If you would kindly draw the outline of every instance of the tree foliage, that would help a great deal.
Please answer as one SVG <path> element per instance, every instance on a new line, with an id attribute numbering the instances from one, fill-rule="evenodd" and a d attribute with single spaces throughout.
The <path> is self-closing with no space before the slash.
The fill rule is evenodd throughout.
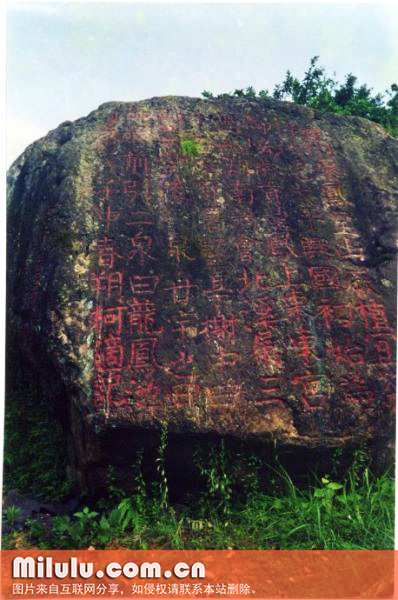
<path id="1" fill-rule="evenodd" d="M 324 67 L 318 65 L 319 57 L 315 56 L 311 59 L 309 67 L 302 80 L 292 75 L 291 71 L 287 71 L 284 81 L 276 85 L 272 94 L 269 94 L 268 90 L 261 90 L 257 94 L 252 86 L 245 89 L 238 89 L 231 93 L 218 95 L 217 98 L 234 97 L 271 98 L 289 101 L 326 112 L 330 112 L 342 115 L 360 116 L 380 124 L 392 135 L 398 136 L 398 85 L 394 82 L 384 94 L 374 94 L 373 89 L 364 84 L 358 84 L 358 78 L 351 73 L 346 75 L 344 83 L 340 83 L 333 77 L 328 76 Z M 214 98 L 213 94 L 207 91 L 201 94 L 206 98 Z"/>

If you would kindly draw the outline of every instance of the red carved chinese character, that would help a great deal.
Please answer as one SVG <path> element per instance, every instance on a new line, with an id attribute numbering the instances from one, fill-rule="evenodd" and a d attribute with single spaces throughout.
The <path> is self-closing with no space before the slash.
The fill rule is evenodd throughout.
<path id="1" fill-rule="evenodd" d="M 113 268 L 114 264 L 115 257 L 122 258 L 116 251 L 113 244 L 113 240 L 107 237 L 104 238 L 97 241 L 97 246 L 99 254 L 98 261 L 99 266 L 104 267 Z"/>
<path id="2" fill-rule="evenodd" d="M 264 134 L 268 133 L 272 127 L 271 123 L 263 121 L 259 121 L 254 115 L 245 114 L 244 120 L 242 124 L 245 128 L 254 130 L 257 135 L 257 132 L 261 132 Z"/>
<path id="3" fill-rule="evenodd" d="M 313 335 L 303 327 L 300 327 L 297 331 L 297 336 L 295 337 L 294 344 L 298 351 L 299 356 L 302 358 L 304 363 L 308 365 L 310 358 L 318 359 L 315 352 L 315 339 Z"/>
<path id="4" fill-rule="evenodd" d="M 92 323 L 97 335 L 100 335 L 104 326 L 108 327 L 112 326 L 116 326 L 116 333 L 119 337 L 121 335 L 123 327 L 123 315 L 126 307 L 121 306 L 119 307 L 105 308 L 97 306 L 92 312 L 91 315 Z"/>
<path id="5" fill-rule="evenodd" d="M 182 258 L 183 259 L 190 261 L 196 260 L 194 258 L 189 256 L 186 252 L 182 244 L 176 240 L 169 239 L 169 257 L 175 259 L 178 264 L 180 264 Z"/>
<path id="6" fill-rule="evenodd" d="M 238 292 L 242 294 L 244 292 L 248 289 L 250 285 L 250 281 L 248 272 L 246 268 L 242 268 L 242 277 L 239 277 L 237 281 L 242 282 L 242 288 L 238 288 Z"/>
<path id="7" fill-rule="evenodd" d="M 120 272 L 113 272 L 115 273 L 105 274 L 101 273 L 100 275 L 94 274 L 96 273 L 91 273 L 90 279 L 91 287 L 95 292 L 97 300 L 101 294 L 105 291 L 108 301 L 114 294 L 120 299 L 122 293 L 123 283 L 123 274 Z"/>
<path id="8" fill-rule="evenodd" d="M 257 161 L 255 168 L 257 176 L 258 175 L 263 177 L 267 177 L 268 176 L 273 172 L 274 168 L 271 162 L 262 162 L 258 163 Z"/>
<path id="9" fill-rule="evenodd" d="M 319 231 L 320 227 L 322 227 L 327 222 L 325 218 L 325 211 L 323 211 L 317 206 L 312 205 L 308 208 L 304 207 L 301 210 L 301 217 L 305 226 L 306 231 L 310 232 L 314 232 L 315 236 Z"/>
<path id="10" fill-rule="evenodd" d="M 236 366 L 239 357 L 238 353 L 234 352 L 229 352 L 225 350 L 222 346 L 219 346 L 217 360 L 216 365 L 221 368 L 228 367 L 232 367 Z"/>
<path id="11" fill-rule="evenodd" d="M 223 169 L 224 173 L 230 177 L 242 175 L 241 168 L 241 161 L 232 155 L 222 156 L 223 162 Z"/>
<path id="12" fill-rule="evenodd" d="M 94 206 L 93 211 L 96 216 L 101 222 L 105 222 L 106 229 L 106 233 L 109 233 L 109 230 L 112 224 L 118 220 L 120 216 L 120 211 L 113 211 L 111 207 L 108 204 L 106 207 L 102 206 Z"/>
<path id="13" fill-rule="evenodd" d="M 266 201 L 270 203 L 273 207 L 276 206 L 280 206 L 280 189 L 278 188 L 271 188 L 264 191 Z"/>
<path id="14" fill-rule="evenodd" d="M 253 353 L 256 359 L 267 366 L 279 369 L 282 367 L 282 362 L 279 349 L 275 345 L 272 332 L 267 331 L 265 332 L 259 332 L 255 334 L 253 346 Z"/>
<path id="15" fill-rule="evenodd" d="M 335 267 L 323 266 L 318 266 L 308 268 L 309 272 L 311 281 L 314 287 L 320 289 L 334 288 L 336 289 L 340 287 L 338 271 Z"/>
<path id="16" fill-rule="evenodd" d="M 224 386 L 207 387 L 204 389 L 206 401 L 206 405 L 209 410 L 214 409 L 225 408 L 229 409 L 234 408 L 239 405 L 242 399 L 242 384 L 228 383 Z"/>
<path id="17" fill-rule="evenodd" d="M 287 290 L 283 297 L 285 307 L 286 315 L 290 318 L 301 319 L 302 315 L 302 306 L 307 304 L 307 298 L 304 292 L 294 287 Z"/>
<path id="18" fill-rule="evenodd" d="M 122 176 L 121 167 L 119 162 L 114 160 L 106 159 L 105 158 L 105 163 L 107 170 L 114 179 L 115 180 L 116 180 Z"/>
<path id="19" fill-rule="evenodd" d="M 345 257 L 355 260 L 363 261 L 366 258 L 359 236 L 352 236 L 351 233 L 349 237 L 343 237 L 340 241 L 342 242 L 342 246 L 340 249 L 340 254 Z"/>
<path id="20" fill-rule="evenodd" d="M 339 305 L 331 306 L 328 304 L 323 304 L 318 307 L 318 312 L 322 317 L 324 321 L 326 328 L 330 331 L 332 322 L 336 321 L 339 325 L 344 327 L 350 329 L 352 324 L 352 305 Z"/>
<path id="21" fill-rule="evenodd" d="M 196 285 L 192 284 L 189 279 L 185 279 L 185 283 L 180 280 L 176 283 L 173 283 L 171 288 L 164 288 L 167 290 L 172 290 L 173 304 L 181 304 L 186 305 L 189 303 L 191 290 L 198 287 Z"/>
<path id="22" fill-rule="evenodd" d="M 268 274 L 261 273 L 257 271 L 255 275 L 255 285 L 261 290 L 267 290 L 271 287 L 276 288 L 282 288 L 290 289 L 294 285 L 299 285 L 296 283 L 292 283 L 293 271 L 289 266 L 288 262 L 283 262 L 281 266 L 280 272 L 279 281 L 283 279 L 284 283 L 275 284 L 275 277 Z"/>
<path id="23" fill-rule="evenodd" d="M 130 170 L 134 173 L 139 173 L 143 172 L 146 175 L 148 172 L 148 158 L 145 156 L 141 156 L 135 155 L 129 152 L 125 156 L 125 164 L 128 170 Z"/>
<path id="24" fill-rule="evenodd" d="M 354 366 L 357 365 L 361 365 L 365 364 L 365 352 L 363 347 L 350 338 L 346 338 L 340 343 L 333 341 L 333 350 L 332 359 L 339 363 L 346 364 Z"/>
<path id="25" fill-rule="evenodd" d="M 231 193 L 232 198 L 236 199 L 239 203 L 243 205 L 247 203 L 252 207 L 253 201 L 253 194 L 251 190 L 247 195 L 242 188 L 241 180 L 239 178 L 234 180 L 231 186 L 231 190 L 230 195 Z"/>
<path id="26" fill-rule="evenodd" d="M 185 312 L 181 310 L 176 314 L 172 316 L 172 320 L 176 326 L 174 331 L 182 335 L 187 335 L 190 337 L 195 337 L 197 334 L 196 318 L 195 314 Z"/>
<path id="27" fill-rule="evenodd" d="M 170 117 L 170 115 L 166 113 L 164 116 L 160 114 L 159 116 L 160 122 L 159 120 L 158 130 L 161 135 L 162 141 L 162 145 L 166 141 L 171 144 L 175 139 L 173 134 L 178 130 L 175 124 L 170 124 L 167 122 Z"/>
<path id="28" fill-rule="evenodd" d="M 276 213 L 272 212 L 271 214 L 267 216 L 267 220 L 270 228 L 274 231 L 277 231 L 280 238 L 284 235 L 289 235 L 288 225 L 285 217 L 279 217 Z M 291 253 L 287 251 L 283 251 L 283 247 L 280 243 L 280 248 L 276 250 L 281 253 L 277 256 L 285 256 Z M 277 242 L 269 244 L 269 249 L 271 249 L 271 246 L 277 247 L 278 246 Z M 277 237 L 276 233 L 274 237 Z M 291 247 L 292 251 L 294 249 Z"/>
<path id="29" fill-rule="evenodd" d="M 360 303 L 357 308 L 358 308 L 358 312 L 365 325 L 365 330 L 369 330 L 373 332 L 391 332 L 391 328 L 388 321 L 384 306 L 375 302 L 370 304 L 366 304 Z"/>
<path id="30" fill-rule="evenodd" d="M 343 394 L 343 403 L 351 406 L 356 405 L 358 406 L 373 407 L 375 402 L 375 396 L 373 392 L 369 390 L 352 390 Z"/>
<path id="31" fill-rule="evenodd" d="M 333 184 L 325 184 L 322 188 L 322 196 L 325 201 L 331 205 L 329 206 L 335 207 L 342 208 L 347 205 L 347 201 L 342 192 L 341 188 Z"/>
<path id="32" fill-rule="evenodd" d="M 239 200 L 241 204 L 250 206 L 252 209 L 254 206 L 254 190 L 250 189 L 245 190 L 247 189 L 240 188 L 240 183 L 238 179 L 237 181 L 236 188 Z"/>
<path id="33" fill-rule="evenodd" d="M 103 322 L 104 326 L 112 326 L 116 325 L 116 331 L 117 335 L 120 335 L 122 331 L 122 316 L 127 307 L 118 307 L 116 308 L 107 308 L 103 309 Z"/>
<path id="34" fill-rule="evenodd" d="M 235 330 L 236 318 L 227 318 L 222 314 L 218 315 L 205 321 L 204 328 L 200 333 L 205 335 L 207 337 L 217 337 L 221 339 L 231 341 L 231 342 L 235 341 Z"/>
<path id="35" fill-rule="evenodd" d="M 94 384 L 94 402 L 98 405 L 103 406 L 103 407 L 107 413 L 111 406 L 117 403 L 118 397 L 117 393 L 121 382 L 121 374 L 117 372 L 111 372 L 105 375 L 98 371 Z"/>
<path id="36" fill-rule="evenodd" d="M 133 248 L 129 254 L 129 259 L 132 260 L 137 257 L 140 265 L 144 267 L 144 264 L 147 259 L 152 260 L 156 259 L 148 253 L 151 250 L 153 241 L 151 237 L 140 232 L 130 239 Z"/>
<path id="37" fill-rule="evenodd" d="M 130 367 L 137 370 L 146 369 L 151 369 L 157 365 L 155 357 L 155 348 L 158 341 L 157 338 L 152 338 L 148 337 L 134 340 L 131 345 L 131 350 Z"/>
<path id="38" fill-rule="evenodd" d="M 269 237 L 268 242 L 268 247 L 269 251 L 272 256 L 285 256 L 289 254 L 294 257 L 297 257 L 291 242 L 289 238 L 290 238 L 289 233 L 286 233 L 282 238 L 279 233 L 273 235 Z"/>
<path id="39" fill-rule="evenodd" d="M 267 304 L 265 300 L 260 299 L 255 302 L 254 306 L 255 312 L 255 317 L 254 324 L 257 328 L 262 329 L 269 329 L 276 326 L 279 321 L 274 314 L 273 307 Z"/>
<path id="40" fill-rule="evenodd" d="M 348 391 L 354 388 L 366 388 L 366 383 L 364 377 L 359 373 L 354 371 L 350 371 L 349 375 L 344 375 L 341 380 L 340 385 L 341 388 Z"/>
<path id="41" fill-rule="evenodd" d="M 164 372 L 170 375 L 174 375 L 178 377 L 181 375 L 186 375 L 190 374 L 192 370 L 193 358 L 192 354 L 184 350 L 178 352 L 178 358 L 174 361 L 169 362 L 168 364 L 161 367 Z"/>
<path id="42" fill-rule="evenodd" d="M 303 375 L 292 376 L 292 385 L 303 385 L 303 393 L 301 396 L 304 406 L 308 410 L 313 411 L 322 408 L 326 408 L 331 394 L 331 386 L 325 377 L 320 376 L 316 376 L 310 373 L 306 373 Z"/>
<path id="43" fill-rule="evenodd" d="M 257 271 L 256 270 L 255 279 L 255 286 L 260 289 L 263 290 L 268 290 L 270 287 L 270 279 L 269 275 L 266 275 Z M 248 278 L 246 269 L 244 271 L 245 273 L 247 278 Z"/>
<path id="44" fill-rule="evenodd" d="M 322 138 L 322 130 L 318 128 L 313 127 L 309 128 L 302 129 L 300 133 L 303 140 L 300 143 L 300 148 L 307 151 L 316 148 L 318 151 L 321 150 Z"/>
<path id="45" fill-rule="evenodd" d="M 372 333 L 365 337 L 365 340 L 370 343 L 372 348 L 376 351 L 376 357 L 375 364 L 384 365 L 394 365 L 394 354 L 392 350 L 393 345 L 395 349 L 395 345 L 396 337 L 394 334 L 378 333 Z"/>
<path id="46" fill-rule="evenodd" d="M 210 233 L 217 233 L 221 234 L 223 229 L 222 224 L 220 220 L 220 210 L 217 206 L 213 208 L 208 208 L 203 211 L 203 221 L 206 227 L 206 230 Z"/>
<path id="47" fill-rule="evenodd" d="M 230 293 L 230 290 L 224 288 L 224 279 L 223 275 L 219 273 L 216 273 L 211 276 L 211 288 L 203 290 L 204 295 L 210 300 L 218 300 L 224 296 Z"/>
<path id="48" fill-rule="evenodd" d="M 224 237 L 214 238 L 210 238 L 208 237 L 201 240 L 200 244 L 201 248 L 201 253 L 203 257 L 208 265 L 214 267 L 218 265 L 223 255 L 223 251 L 225 243 Z"/>
<path id="49" fill-rule="evenodd" d="M 147 299 L 141 300 L 133 297 L 132 303 L 129 303 L 130 308 L 128 311 L 128 319 L 130 326 L 130 331 L 132 334 L 136 333 L 141 336 L 146 334 L 153 335 L 160 335 L 163 331 L 163 327 L 156 331 L 153 328 L 156 318 L 156 307 L 154 303 Z"/>
<path id="50" fill-rule="evenodd" d="M 105 409 L 106 403 L 106 392 L 103 375 L 100 373 L 98 373 L 95 378 L 93 384 L 93 402 L 96 407 L 101 409 Z"/>
<path id="51" fill-rule="evenodd" d="M 108 132 L 110 132 L 116 129 L 117 125 L 119 124 L 120 118 L 118 115 L 112 114 L 114 115 L 110 115 L 106 122 L 106 128 Z"/>
<path id="52" fill-rule="evenodd" d="M 152 380 L 153 379 L 138 383 L 134 386 L 133 391 L 135 398 L 135 406 L 146 413 L 151 413 L 152 415 L 157 412 L 162 408 L 161 404 L 160 387 Z"/>
<path id="53" fill-rule="evenodd" d="M 384 370 L 375 373 L 374 370 L 372 374 L 375 375 L 380 382 L 382 387 L 383 393 L 386 400 L 382 405 L 382 411 L 391 411 L 391 413 L 395 413 L 396 407 L 396 377 L 395 370 L 396 372 L 395 364 L 393 364 L 391 369 L 386 370 L 386 365 L 380 365 L 380 368 Z"/>
<path id="54" fill-rule="evenodd" d="M 149 276 L 145 275 L 136 275 L 129 278 L 130 287 L 133 293 L 138 295 L 143 294 L 152 294 L 154 293 L 159 282 L 159 277 L 150 275 Z"/>
<path id="55" fill-rule="evenodd" d="M 124 350 L 122 345 L 120 336 L 115 336 L 111 334 L 103 340 L 103 349 L 99 348 L 101 343 L 97 342 L 96 361 L 97 370 L 119 369 L 123 367 Z"/>
<path id="56" fill-rule="evenodd" d="M 171 403 L 177 408 L 187 408 L 185 407 L 193 408 L 195 405 L 195 401 L 199 393 L 199 386 L 196 382 L 194 375 L 190 374 L 191 375 L 183 375 L 177 376 L 180 382 L 172 386 L 171 391 Z"/>
<path id="57" fill-rule="evenodd" d="M 332 308 L 329 304 L 323 304 L 318 307 L 318 312 L 322 317 L 324 321 L 326 328 L 326 329 L 330 330 L 331 328 L 331 324 L 334 319 L 334 314 Z"/>
<path id="58" fill-rule="evenodd" d="M 119 219 L 120 215 L 120 211 L 112 211 L 111 207 L 107 205 L 106 212 L 106 232 L 109 232 L 110 226 Z"/>
<path id="59" fill-rule="evenodd" d="M 303 251 L 304 255 L 310 260 L 312 260 L 322 256 L 324 257 L 331 256 L 332 252 L 330 248 L 329 243 L 325 240 L 321 238 L 309 237 L 305 237 L 301 239 L 301 244 Z"/>
<path id="60" fill-rule="evenodd" d="M 353 238 L 358 238 L 358 236 L 354 229 L 353 230 L 351 215 L 343 213 L 338 214 L 333 214 L 333 219 L 335 226 L 336 231 L 335 232 L 335 236 L 344 237 L 348 239 Z"/>
<path id="61" fill-rule="evenodd" d="M 118 181 L 117 178 L 113 179 L 111 178 L 97 188 L 98 190 L 96 196 L 100 199 L 104 200 L 107 205 L 110 205 L 110 202 L 117 189 L 117 185 Z"/>
<path id="62" fill-rule="evenodd" d="M 131 213 L 130 217 L 134 220 L 127 222 L 128 225 L 154 225 L 154 221 L 153 217 L 149 214 L 142 211 L 140 212 L 135 212 Z"/>
<path id="63" fill-rule="evenodd" d="M 286 220 L 287 214 L 282 204 L 280 194 L 280 188 L 267 188 L 264 190 L 265 202 L 269 205 L 268 209 L 270 216 L 275 215 Z"/>
<path id="64" fill-rule="evenodd" d="M 351 303 L 344 305 L 346 304 L 335 305 L 334 309 L 337 323 L 343 327 L 349 329 L 351 329 L 353 321 L 353 312 Z"/>
<path id="65" fill-rule="evenodd" d="M 273 287 L 280 288 L 290 288 L 291 285 L 293 285 L 291 280 L 293 275 L 293 271 L 289 266 L 288 262 L 284 262 L 282 266 L 283 268 L 283 276 L 286 282 L 287 283 L 278 284 L 273 286 Z"/>
<path id="66" fill-rule="evenodd" d="M 348 282 L 348 289 L 354 293 L 358 299 L 364 303 L 369 301 L 369 298 L 373 297 L 374 293 L 375 293 L 374 286 L 367 275 L 363 273 L 355 275 L 353 272 L 352 276 L 352 280 Z"/>
<path id="67" fill-rule="evenodd" d="M 333 160 L 329 159 L 321 159 L 319 162 L 321 169 L 326 181 L 330 184 L 330 180 L 337 179 L 339 178 L 337 167 L 336 163 Z"/>
<path id="68" fill-rule="evenodd" d="M 126 181 L 124 179 L 122 184 L 123 190 L 123 195 L 125 196 L 129 196 L 130 201 L 135 198 L 137 197 L 138 193 L 139 186 L 139 182 L 136 180 L 130 181 Z"/>
<path id="69" fill-rule="evenodd" d="M 96 138 L 95 144 L 98 149 L 103 150 L 105 149 L 105 153 L 109 155 L 111 153 L 115 150 L 115 145 L 114 141 L 116 137 L 117 133 L 116 127 L 111 130 L 107 127 L 101 131 L 97 133 Z"/>
<path id="70" fill-rule="evenodd" d="M 172 171 L 170 175 L 167 179 L 167 184 L 166 188 L 168 196 L 172 198 L 174 202 L 180 202 L 180 203 L 184 201 L 186 197 L 186 189 L 184 184 L 180 178 L 176 173 Z"/>
<path id="71" fill-rule="evenodd" d="M 242 393 L 242 384 L 238 383 L 227 383 L 225 386 L 225 390 L 230 400 L 232 400 L 233 404 L 235 405 L 243 400 Z"/>
<path id="72" fill-rule="evenodd" d="M 185 351 L 179 351 L 179 355 L 176 361 L 170 362 L 171 370 L 174 372 L 183 371 L 187 370 L 190 371 L 192 367 L 193 359 L 193 355 Z"/>
<path id="73" fill-rule="evenodd" d="M 256 154 L 265 156 L 269 157 L 269 156 L 273 157 L 275 153 L 275 151 L 269 139 L 262 139 L 260 137 L 260 140 L 254 144 L 251 138 L 249 139 L 253 145 L 251 150 L 256 152 Z"/>
<path id="74" fill-rule="evenodd" d="M 252 262 L 253 259 L 252 252 L 254 244 L 254 241 L 241 233 L 239 240 L 237 244 L 237 248 L 239 253 L 240 259 L 243 262 Z"/>
<path id="75" fill-rule="evenodd" d="M 273 377 L 260 377 L 261 383 L 261 387 L 260 394 L 262 395 L 255 400 L 255 404 L 259 406 L 270 405 L 281 405 L 285 408 L 287 407 L 283 398 L 280 382 L 279 378 Z"/>

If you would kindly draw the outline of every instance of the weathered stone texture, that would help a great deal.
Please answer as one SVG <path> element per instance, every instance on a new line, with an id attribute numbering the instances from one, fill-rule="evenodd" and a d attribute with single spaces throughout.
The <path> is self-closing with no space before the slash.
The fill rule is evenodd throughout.
<path id="1" fill-rule="evenodd" d="M 281 102 L 243 99 L 213 100 L 168 97 L 133 103 L 107 103 L 85 118 L 63 124 L 27 149 L 9 171 L 8 313 L 9 341 L 47 384 L 49 404 L 57 394 L 76 408 L 84 430 L 95 432 L 138 426 L 150 430 L 166 420 L 171 431 L 228 433 L 239 436 L 251 435 L 301 445 L 337 445 L 391 436 L 394 427 L 393 410 L 395 402 L 396 226 L 398 187 L 398 142 L 376 125 L 360 118 L 340 117 Z"/>

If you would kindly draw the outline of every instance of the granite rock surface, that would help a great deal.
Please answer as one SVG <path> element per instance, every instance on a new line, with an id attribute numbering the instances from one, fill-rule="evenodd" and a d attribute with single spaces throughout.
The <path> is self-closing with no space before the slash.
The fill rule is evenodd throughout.
<path id="1" fill-rule="evenodd" d="M 68 421 L 76 454 L 89 464 L 101 455 L 86 442 L 111 431 L 121 436 L 156 430 L 163 421 L 175 433 L 212 433 L 271 440 L 302 446 L 342 446 L 367 440 L 388 439 L 393 435 L 395 395 L 397 201 L 398 197 L 398 143 L 379 126 L 363 119 L 325 114 L 289 103 L 251 99 L 204 100 L 182 97 L 167 97 L 132 103 L 106 103 L 87 117 L 64 123 L 28 148 L 9 170 L 7 319 L 9 352 L 16 352 L 33 377 L 41 381 L 49 405 L 55 402 Z"/>

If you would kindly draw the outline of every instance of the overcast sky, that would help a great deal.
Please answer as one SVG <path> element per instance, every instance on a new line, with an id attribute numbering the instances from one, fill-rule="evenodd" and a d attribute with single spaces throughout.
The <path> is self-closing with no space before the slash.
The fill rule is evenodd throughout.
<path id="1" fill-rule="evenodd" d="M 320 55 L 320 62 L 342 82 L 349 71 L 381 93 L 398 79 L 398 12 L 395 4 L 265 4 L 133 3 L 27 3 L 11 2 L 8 7 L 7 29 L 8 165 L 18 156 L 27 145 L 64 121 L 84 116 L 104 102 L 114 100 L 131 101 L 169 94 L 199 96 L 204 89 L 219 93 L 251 85 L 258 89 L 266 88 L 270 90 L 284 78 L 287 69 L 302 78 L 312 56 Z"/>

